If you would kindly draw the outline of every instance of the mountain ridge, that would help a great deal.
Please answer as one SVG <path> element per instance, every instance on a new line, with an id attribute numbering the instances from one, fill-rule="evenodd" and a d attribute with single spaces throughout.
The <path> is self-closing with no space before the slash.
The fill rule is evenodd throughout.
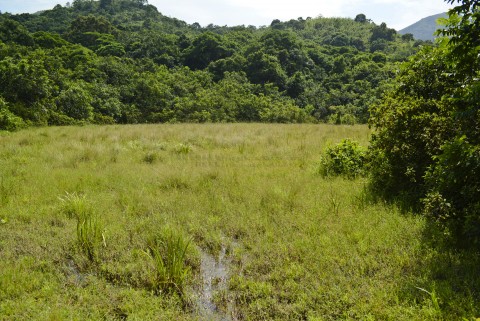
<path id="1" fill-rule="evenodd" d="M 440 14 L 433 15 L 423 18 L 411 25 L 398 31 L 399 34 L 403 35 L 408 33 L 413 34 L 415 39 L 423 40 L 427 41 L 428 40 L 433 41 L 435 38 L 434 34 L 439 26 L 436 21 L 440 18 L 446 18 L 448 17 L 447 13 L 438 13 Z"/>

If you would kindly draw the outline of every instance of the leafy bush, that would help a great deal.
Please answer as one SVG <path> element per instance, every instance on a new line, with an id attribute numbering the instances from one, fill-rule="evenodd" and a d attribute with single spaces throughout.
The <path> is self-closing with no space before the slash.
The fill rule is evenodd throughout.
<path id="1" fill-rule="evenodd" d="M 345 139 L 333 147 L 329 147 L 327 148 L 321 161 L 320 173 L 324 176 L 344 176 L 352 179 L 365 174 L 365 168 L 367 163 L 366 150 L 356 142 L 349 139 Z"/>
<path id="2" fill-rule="evenodd" d="M 480 146 L 471 144 L 464 135 L 446 144 L 442 148 L 442 154 L 435 158 L 437 162 L 426 175 L 427 184 L 431 187 L 427 196 L 423 201 L 425 206 L 424 210 L 426 215 L 432 218 L 449 231 L 454 238 L 460 243 L 469 242 L 480 246 Z"/>
<path id="3" fill-rule="evenodd" d="M 9 110 L 6 103 L 2 97 L 0 97 L 0 130 L 15 131 L 25 127 L 26 125 L 24 121 L 22 119 L 11 112 Z"/>
<path id="4" fill-rule="evenodd" d="M 420 210 L 440 225 L 457 245 L 480 248 L 480 137 L 479 132 L 480 124 L 479 99 L 480 95 L 478 55 L 478 49 L 473 40 L 478 34 L 477 19 L 479 15 L 476 2 L 457 1 L 462 4 L 449 11 L 449 18 L 442 21 L 446 28 L 439 33 L 449 37 L 441 39 L 437 48 L 422 49 L 411 61 L 404 65 L 395 82 L 395 86 L 383 98 L 382 102 L 372 109 L 370 123 L 377 129 L 371 143 L 374 158 L 372 164 L 371 184 L 373 191 L 388 199 L 401 202 L 401 205 Z"/>
<path id="5" fill-rule="evenodd" d="M 410 208 L 418 208 L 420 204 L 420 199 L 426 196 L 427 190 L 424 177 L 427 170 L 434 162 L 433 157 L 439 154 L 441 146 L 445 140 L 452 136 L 452 128 L 448 123 L 449 104 L 441 99 L 442 94 L 447 92 L 451 81 L 448 77 L 443 74 L 435 75 L 435 70 L 445 70 L 446 65 L 441 52 L 427 48 L 418 53 L 416 60 L 405 64 L 397 78 L 396 86 L 386 93 L 382 101 L 370 110 L 370 124 L 376 129 L 371 139 L 372 171 L 370 186 L 375 194 L 390 201 L 400 201 L 402 206 Z"/>

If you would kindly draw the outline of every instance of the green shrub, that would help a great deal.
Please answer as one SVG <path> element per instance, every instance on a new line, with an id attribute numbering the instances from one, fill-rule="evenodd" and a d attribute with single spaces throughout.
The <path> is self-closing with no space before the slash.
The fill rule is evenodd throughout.
<path id="1" fill-rule="evenodd" d="M 444 102 L 431 99 L 415 98 L 400 91 L 404 89 L 397 89 L 397 91 L 389 93 L 393 97 L 386 96 L 382 102 L 372 108 L 370 122 L 376 130 L 372 136 L 369 149 L 371 157 L 370 189 L 377 195 L 387 200 L 399 202 L 402 207 L 411 208 L 419 208 L 419 200 L 424 197 L 428 191 L 425 182 L 425 174 L 429 167 L 435 163 L 433 157 L 439 153 L 442 142 L 451 135 L 449 127 L 445 117 L 448 112 L 448 108 Z"/>
<path id="2" fill-rule="evenodd" d="M 480 146 L 471 143 L 463 136 L 445 144 L 442 148 L 442 152 L 439 156 L 435 157 L 436 165 L 430 169 L 425 178 L 430 191 L 423 200 L 425 214 L 433 219 L 443 227 L 460 243 L 470 243 L 460 245 L 480 245 Z"/>
<path id="3" fill-rule="evenodd" d="M 352 179 L 365 174 L 366 160 L 366 150 L 356 142 L 349 139 L 345 139 L 333 147 L 328 147 L 325 152 L 321 160 L 320 173 L 324 176 L 344 176 Z"/>
<path id="4" fill-rule="evenodd" d="M 26 127 L 26 125 L 24 121 L 19 117 L 14 114 L 7 108 L 7 104 L 1 96 L 0 98 L 0 130 L 15 131 L 20 129 Z"/>

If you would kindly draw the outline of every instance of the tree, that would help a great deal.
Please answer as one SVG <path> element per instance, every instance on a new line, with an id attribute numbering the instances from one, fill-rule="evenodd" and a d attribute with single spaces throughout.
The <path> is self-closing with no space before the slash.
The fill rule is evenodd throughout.
<path id="1" fill-rule="evenodd" d="M 370 39 L 372 41 L 378 40 L 381 39 L 388 41 L 393 41 L 395 38 L 396 33 L 395 29 L 388 28 L 386 24 L 384 22 L 379 25 L 381 26 L 376 26 L 372 29 L 372 33 Z"/>
<path id="2" fill-rule="evenodd" d="M 92 42 L 92 38 L 91 36 L 93 32 L 95 35 L 104 34 L 115 34 L 116 30 L 114 26 L 104 17 L 99 17 L 92 15 L 86 16 L 80 16 L 71 23 L 70 28 L 68 34 L 68 38 L 77 43 L 84 43 L 88 44 Z M 94 38 L 93 42 L 96 40 Z"/>
<path id="3" fill-rule="evenodd" d="M 362 23 L 366 23 L 367 21 L 366 15 L 364 14 L 359 14 L 355 17 L 354 21 L 357 22 Z"/>
<path id="4" fill-rule="evenodd" d="M 287 76 L 282 68 L 278 59 L 274 56 L 267 54 L 263 52 L 259 51 L 249 55 L 247 58 L 247 74 L 250 80 L 254 83 L 261 84 L 272 83 L 282 90 L 286 87 Z"/>
<path id="5" fill-rule="evenodd" d="M 439 34 L 449 38 L 445 39 L 451 51 L 450 54 L 451 59 L 458 67 L 462 68 L 462 73 L 468 75 L 474 74 L 479 71 L 478 60 L 478 49 L 480 45 L 480 40 L 478 36 L 480 32 L 480 14 L 479 10 L 480 4 L 479 0 L 446 0 L 447 3 L 452 4 L 456 2 L 461 3 L 449 11 L 449 18 L 441 20 L 442 24 L 446 27 L 438 31 Z"/>
<path id="6" fill-rule="evenodd" d="M 274 19 L 271 23 L 270 27 L 273 29 L 279 29 L 279 30 L 284 28 L 282 22 L 278 19 Z"/>
<path id="7" fill-rule="evenodd" d="M 28 31 L 23 25 L 16 21 L 6 18 L 0 20 L 0 40 L 6 43 L 15 43 L 26 46 L 31 46 L 34 44 L 34 40 Z"/>
<path id="8" fill-rule="evenodd" d="M 478 1 L 457 1 L 460 5 L 450 11 L 446 24 L 447 28 L 439 32 L 449 38 L 443 38 L 437 48 L 424 47 L 409 63 L 405 64 L 395 83 L 395 87 L 385 97 L 382 102 L 372 109 L 371 124 L 377 129 L 371 143 L 373 158 L 371 186 L 376 193 L 387 199 L 400 201 L 407 206 L 420 209 L 447 231 L 459 245 L 480 247 L 480 85 L 478 81 L 480 74 L 480 67 L 478 60 L 479 5 Z M 448 0 L 450 4 L 456 1 Z"/>
<path id="9" fill-rule="evenodd" d="M 446 28 L 439 32 L 448 37 L 443 39 L 442 47 L 446 52 L 445 57 L 452 72 L 451 76 L 455 82 L 453 93 L 443 97 L 450 104 L 449 123 L 454 129 L 454 137 L 445 141 L 441 148 L 441 152 L 435 159 L 435 166 L 431 167 L 426 176 L 427 183 L 430 189 L 425 201 L 425 212 L 449 230 L 456 239 L 463 245 L 473 245 L 480 249 L 480 102 L 480 85 L 478 81 L 480 74 L 480 67 L 478 59 L 480 41 L 478 37 L 480 30 L 480 14 L 479 10 L 480 2 L 476 0 L 446 0 L 451 4 L 456 2 L 460 4 L 449 11 L 449 17 L 445 22 Z"/>
<path id="10" fill-rule="evenodd" d="M 100 0 L 100 7 L 101 9 L 105 9 L 109 7 L 113 4 L 113 0 Z"/>
<path id="11" fill-rule="evenodd" d="M 87 90 L 84 89 L 82 85 L 77 83 L 74 83 L 69 86 L 69 88 L 61 92 L 59 96 L 57 97 L 56 102 L 58 109 L 68 116 L 76 120 L 90 120 L 93 115 L 93 108 L 91 104 L 93 99 Z"/>
<path id="12" fill-rule="evenodd" d="M 409 42 L 414 40 L 414 35 L 410 33 L 407 33 L 401 36 L 401 37 L 403 41 L 408 42 Z"/>
<path id="13" fill-rule="evenodd" d="M 225 42 L 221 36 L 210 32 L 205 32 L 200 35 L 194 40 L 192 44 L 185 52 L 185 64 L 193 69 L 203 69 L 207 67 L 209 63 L 217 60 L 231 56 L 233 52 Z"/>
<path id="14" fill-rule="evenodd" d="M 0 130 L 14 131 L 22 128 L 26 125 L 21 117 L 19 117 L 14 114 L 8 109 L 8 105 L 4 99 L 0 96 Z"/>
<path id="15" fill-rule="evenodd" d="M 54 49 L 52 48 L 60 47 L 68 45 L 68 42 L 62 38 L 61 37 L 60 35 L 46 32 L 42 31 L 33 34 L 33 37 L 36 45 L 40 46 L 43 48 Z"/>

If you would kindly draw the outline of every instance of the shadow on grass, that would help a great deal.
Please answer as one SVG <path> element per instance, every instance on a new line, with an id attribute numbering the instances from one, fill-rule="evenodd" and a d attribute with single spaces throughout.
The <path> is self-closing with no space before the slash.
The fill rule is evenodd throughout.
<path id="1" fill-rule="evenodd" d="M 411 266 L 406 267 L 404 271 L 407 281 L 400 284 L 398 291 L 398 299 L 413 306 L 421 306 L 424 314 L 435 320 L 460 320 L 465 321 L 476 320 L 480 315 L 480 250 L 471 244 L 467 244 L 465 240 L 456 240 L 452 237 L 433 220 L 427 219 L 422 235 L 420 252 L 416 255 L 417 259 Z M 421 206 L 418 200 L 417 191 L 393 197 L 394 193 L 387 196 L 385 192 L 380 194 L 367 185 L 364 192 L 370 204 L 379 203 L 395 207 L 404 215 L 421 215 Z"/>
<path id="2" fill-rule="evenodd" d="M 480 315 L 480 254 L 477 249 L 469 248 L 461 248 L 454 242 L 433 222 L 427 222 L 422 237 L 422 248 L 414 269 L 411 273 L 412 277 L 409 282 L 400 287 L 400 299 L 415 304 L 422 304 L 434 319 L 453 320 L 476 320 Z"/>

